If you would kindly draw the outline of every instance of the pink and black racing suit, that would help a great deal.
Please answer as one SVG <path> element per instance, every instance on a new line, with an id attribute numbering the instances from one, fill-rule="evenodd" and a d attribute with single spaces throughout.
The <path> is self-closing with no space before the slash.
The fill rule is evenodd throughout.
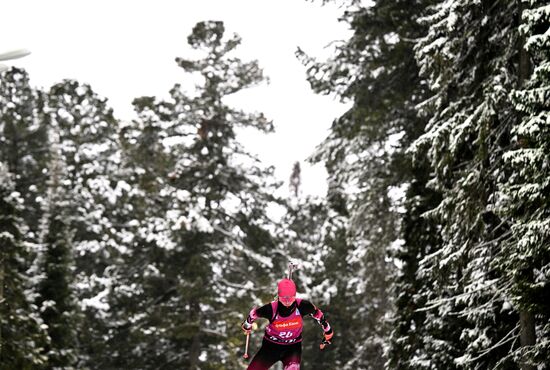
<path id="1" fill-rule="evenodd" d="M 278 361 L 282 361 L 285 370 L 299 370 L 301 359 L 301 347 L 303 323 L 303 317 L 308 315 L 313 317 L 321 326 L 325 333 L 331 333 L 332 329 L 324 317 L 323 312 L 310 302 L 306 300 L 298 299 L 288 308 L 276 300 L 261 307 L 252 309 L 246 320 L 250 325 L 258 318 L 264 318 L 269 320 L 269 325 L 266 327 L 262 345 L 250 363 L 248 370 L 267 370 Z"/>

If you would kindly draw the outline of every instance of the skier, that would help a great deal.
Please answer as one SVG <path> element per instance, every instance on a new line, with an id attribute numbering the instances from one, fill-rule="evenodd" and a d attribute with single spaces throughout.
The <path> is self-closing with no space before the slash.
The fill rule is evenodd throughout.
<path id="1" fill-rule="evenodd" d="M 264 318 L 270 321 L 266 329 L 261 348 L 255 355 L 247 369 L 252 370 L 266 370 L 278 361 L 282 361 L 285 370 L 299 370 L 300 366 L 302 349 L 301 345 L 303 324 L 302 317 L 308 315 L 312 316 L 322 327 L 324 334 L 320 348 L 323 349 L 330 342 L 333 335 L 333 331 L 320 309 L 307 300 L 296 298 L 296 286 L 292 279 L 285 278 L 278 283 L 278 300 L 257 308 L 253 308 L 241 326 L 246 335 L 250 335 L 254 321 L 258 318 Z"/>

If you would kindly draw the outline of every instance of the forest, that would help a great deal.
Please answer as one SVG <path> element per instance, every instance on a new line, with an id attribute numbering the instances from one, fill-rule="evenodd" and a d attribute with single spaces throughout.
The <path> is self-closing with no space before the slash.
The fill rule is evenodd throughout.
<path id="1" fill-rule="evenodd" d="M 224 370 L 245 369 L 249 361 L 243 359 L 245 338 L 240 327 L 251 307 L 275 300 L 277 281 L 284 277 L 290 261 L 300 266 L 293 274 L 299 294 L 322 309 L 335 332 L 331 344 L 321 351 L 322 332 L 314 320 L 304 319 L 302 369 L 386 370 L 421 370 L 550 369 L 550 2 L 543 0 L 312 0 L 318 4 L 340 3 L 340 20 L 350 28 L 350 38 L 333 44 L 332 57 L 320 60 L 297 47 L 296 56 L 313 91 L 350 102 L 350 109 L 334 119 L 329 134 L 307 160 L 327 168 L 326 196 L 301 196 L 299 162 L 289 176 L 289 197 L 276 195 L 281 185 L 270 168 L 239 143 L 238 129 L 247 128 L 268 136 L 278 125 L 261 113 L 248 112 L 228 105 L 226 97 L 262 83 L 266 78 L 259 62 L 233 56 L 243 40 L 219 19 L 197 22 L 185 41 L 197 54 L 175 60 L 185 73 L 200 76 L 201 83 L 190 94 L 176 81 L 166 97 L 138 96 L 133 100 L 134 120 L 118 120 L 108 102 L 87 84 L 67 79 L 46 88 L 32 87 L 32 76 L 17 66 L 0 73 L 0 370 L 71 369 L 123 370 L 176 369 Z M 251 354 L 260 347 L 264 322 L 251 335 Z M 273 207 L 284 210 L 279 218 L 269 213 Z"/>

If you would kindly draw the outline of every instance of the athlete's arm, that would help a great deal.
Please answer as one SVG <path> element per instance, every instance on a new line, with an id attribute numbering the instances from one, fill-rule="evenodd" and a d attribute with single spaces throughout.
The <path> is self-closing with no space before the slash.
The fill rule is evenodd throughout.
<path id="1" fill-rule="evenodd" d="M 313 304 L 306 300 L 302 300 L 298 308 L 302 315 L 309 315 L 313 317 L 322 328 L 324 333 L 325 338 L 327 341 L 331 339 L 333 334 L 332 328 L 326 319 L 322 311 Z"/>
<path id="2" fill-rule="evenodd" d="M 273 312 L 272 308 L 271 303 L 262 306 L 257 308 L 257 307 L 252 308 L 252 309 L 249 313 L 246 320 L 245 321 L 248 325 L 252 325 L 252 324 L 256 319 L 260 318 L 264 318 L 270 320 L 271 320 Z"/>

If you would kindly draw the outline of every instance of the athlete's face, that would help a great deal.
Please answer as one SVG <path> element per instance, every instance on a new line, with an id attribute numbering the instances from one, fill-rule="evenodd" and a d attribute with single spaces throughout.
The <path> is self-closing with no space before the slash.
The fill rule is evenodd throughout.
<path id="1" fill-rule="evenodd" d="M 279 296 L 278 298 L 281 303 L 285 306 L 287 307 L 291 306 L 294 302 L 295 300 L 295 296 Z"/>

